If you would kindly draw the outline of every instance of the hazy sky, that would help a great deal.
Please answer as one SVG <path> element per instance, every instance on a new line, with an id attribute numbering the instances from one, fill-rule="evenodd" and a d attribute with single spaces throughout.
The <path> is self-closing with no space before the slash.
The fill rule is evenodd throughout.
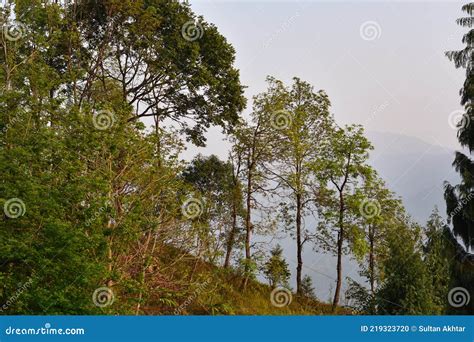
<path id="1" fill-rule="evenodd" d="M 464 80 L 464 71 L 455 69 L 453 65 L 444 55 L 444 51 L 462 48 L 461 38 L 464 30 L 455 23 L 455 19 L 462 15 L 460 8 L 463 2 L 455 1 L 420 2 L 302 1 L 210 1 L 196 0 L 190 2 L 194 11 L 216 25 L 220 31 L 236 49 L 236 65 L 240 70 L 242 83 L 247 86 L 246 96 L 250 97 L 265 90 L 265 76 L 271 75 L 289 83 L 293 76 L 297 76 L 326 91 L 331 99 L 333 112 L 339 124 L 350 123 L 363 124 L 367 130 L 398 133 L 413 136 L 434 144 L 445 146 L 453 149 L 457 148 L 456 132 L 449 123 L 450 113 L 460 109 L 458 92 Z M 203 153 L 213 152 L 222 156 L 226 154 L 217 129 L 212 129 L 209 135 L 209 146 Z M 194 147 L 188 154 L 196 153 Z"/>

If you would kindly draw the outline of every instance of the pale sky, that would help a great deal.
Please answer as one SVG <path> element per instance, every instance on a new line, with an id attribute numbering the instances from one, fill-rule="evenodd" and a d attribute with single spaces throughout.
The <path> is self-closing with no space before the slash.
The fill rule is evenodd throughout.
<path id="1" fill-rule="evenodd" d="M 352 123 L 362 124 L 370 131 L 392 132 L 416 137 L 433 144 L 440 145 L 453 149 L 458 148 L 456 132 L 449 123 L 450 113 L 460 109 L 458 92 L 464 80 L 464 70 L 456 70 L 453 65 L 444 55 L 444 51 L 462 48 L 461 38 L 465 30 L 456 24 L 455 20 L 462 15 L 460 8 L 464 2 L 456 1 L 417 2 L 401 1 L 374 1 L 370 2 L 352 1 L 248 1 L 196 0 L 190 2 L 194 12 L 204 17 L 206 21 L 214 23 L 236 50 L 236 67 L 240 69 L 242 83 L 247 86 L 246 94 L 248 98 L 265 90 L 265 77 L 270 74 L 290 84 L 292 76 L 297 76 L 313 84 L 316 90 L 323 89 L 328 93 L 336 120 L 339 124 Z M 208 135 L 210 144 L 202 153 L 216 153 L 224 158 L 226 149 L 221 140 L 218 129 L 212 129 Z M 194 147 L 189 153 L 196 154 Z"/>

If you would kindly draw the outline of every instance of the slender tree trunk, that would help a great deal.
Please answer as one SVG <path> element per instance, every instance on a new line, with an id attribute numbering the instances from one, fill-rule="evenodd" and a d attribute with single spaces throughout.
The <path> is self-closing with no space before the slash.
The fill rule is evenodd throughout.
<path id="1" fill-rule="evenodd" d="M 375 290 L 375 270 L 374 249 L 374 236 L 373 225 L 369 225 L 369 242 L 370 246 L 369 255 L 369 269 L 370 287 L 372 295 L 374 294 Z"/>
<path id="2" fill-rule="evenodd" d="M 237 209 L 236 200 L 234 197 L 232 205 L 232 226 L 228 237 L 226 255 L 224 264 L 224 268 L 228 268 L 230 264 L 231 255 L 234 243 L 236 231 L 237 229 Z"/>
<path id="3" fill-rule="evenodd" d="M 333 302 L 332 311 L 335 312 L 336 308 L 339 303 L 341 286 L 342 284 L 342 250 L 344 238 L 344 226 L 343 222 L 344 214 L 344 200 L 343 196 L 342 191 L 340 191 L 339 198 L 339 230 L 337 244 L 337 280 L 335 293 Z"/>
<path id="4" fill-rule="evenodd" d="M 374 300 L 375 290 L 375 254 L 374 250 L 375 238 L 374 226 L 373 225 L 369 225 L 369 273 L 370 289 L 372 296 L 370 307 L 372 311 L 370 314 L 375 314 L 376 312 L 376 305 Z"/>
<path id="5" fill-rule="evenodd" d="M 158 163 L 158 167 L 161 168 L 162 166 L 162 157 L 161 153 L 162 153 L 161 149 L 160 128 L 160 119 L 158 116 L 154 116 L 155 126 L 155 133 L 157 140 L 157 147 Z"/>
<path id="6" fill-rule="evenodd" d="M 296 228 L 297 250 L 297 274 L 296 278 L 297 286 L 297 293 L 299 294 L 301 293 L 302 271 L 303 262 L 302 257 L 302 245 L 301 230 L 302 218 L 301 209 L 302 203 L 301 194 L 298 193 L 296 196 Z"/>
<path id="7" fill-rule="evenodd" d="M 252 183 L 252 173 L 250 169 L 248 171 L 247 183 L 247 187 L 246 192 L 247 192 L 246 205 L 246 213 L 245 224 L 246 228 L 245 251 L 246 263 L 245 268 L 247 273 L 244 280 L 243 285 L 244 290 L 247 285 L 249 276 L 248 273 L 251 260 L 250 240 L 251 236 L 252 229 L 251 224 L 251 205 Z M 247 164 L 250 165 L 250 163 Z"/>
<path id="8" fill-rule="evenodd" d="M 250 173 L 249 175 L 247 185 L 247 197 L 246 202 L 247 200 L 246 225 L 246 236 L 245 247 L 246 259 L 249 260 L 251 259 L 250 243 L 251 233 L 251 186 L 252 178 Z"/>

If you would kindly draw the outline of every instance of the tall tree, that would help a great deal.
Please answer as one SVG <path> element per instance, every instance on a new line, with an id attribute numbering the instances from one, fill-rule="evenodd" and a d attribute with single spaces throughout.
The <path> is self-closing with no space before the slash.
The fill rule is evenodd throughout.
<path id="1" fill-rule="evenodd" d="M 362 249 L 363 254 L 359 260 L 360 268 L 359 275 L 367 280 L 368 288 L 363 284 L 351 279 L 347 295 L 350 299 L 354 300 L 353 306 L 360 312 L 367 314 L 377 314 L 377 303 L 376 298 L 378 289 L 384 280 L 384 265 L 383 261 L 386 259 L 388 251 L 387 241 L 389 233 L 402 223 L 406 214 L 401 201 L 387 188 L 384 183 L 373 170 L 373 175 L 363 180 L 364 182 L 359 189 L 360 193 L 360 199 L 359 203 L 360 216 L 357 223 L 363 228 L 363 237 L 366 248 Z"/>
<path id="2" fill-rule="evenodd" d="M 118 0 L 98 1 L 80 1 L 78 5 L 70 6 L 66 9 L 76 24 L 79 35 L 88 43 L 91 50 L 89 69 L 82 79 L 75 81 L 77 94 L 76 101 L 80 104 L 90 96 L 90 85 L 96 80 L 116 80 L 120 83 L 124 100 L 136 110 L 130 120 L 151 116 L 155 117 L 160 122 L 166 119 L 176 123 L 189 139 L 200 145 L 204 144 L 205 139 L 203 134 L 210 125 L 218 125 L 230 130 L 238 121 L 238 116 L 245 104 L 243 89 L 239 81 L 239 73 L 233 66 L 235 53 L 233 48 L 217 30 L 215 26 L 206 22 L 191 11 L 189 5 L 177 1 L 145 0 L 126 2 Z M 72 60 L 76 58 L 73 51 Z"/>
<path id="3" fill-rule="evenodd" d="M 259 202 L 257 195 L 266 195 L 267 191 L 265 188 L 267 181 L 264 171 L 264 165 L 272 159 L 271 150 L 268 148 L 272 138 L 268 131 L 263 124 L 263 117 L 253 116 L 253 120 L 251 124 L 242 124 L 235 131 L 231 138 L 233 145 L 232 152 L 241 162 L 241 175 L 243 184 L 243 191 L 245 204 L 244 207 L 245 217 L 244 221 L 245 229 L 245 257 L 244 264 L 245 276 L 242 284 L 245 289 L 252 271 L 255 270 L 254 260 L 252 260 L 251 243 L 252 235 L 257 224 L 253 219 L 253 210 L 259 208 Z"/>
<path id="4" fill-rule="evenodd" d="M 366 163 L 368 156 L 368 152 L 372 147 L 370 143 L 363 135 L 363 129 L 359 126 L 349 126 L 337 129 L 331 134 L 325 154 L 320 158 L 314 166 L 317 173 L 324 183 L 329 183 L 331 196 L 330 195 L 323 215 L 324 219 L 321 224 L 326 237 L 330 238 L 332 231 L 328 233 L 327 229 L 336 229 L 337 233 L 336 241 L 337 271 L 336 287 L 333 302 L 333 310 L 335 310 L 339 302 L 342 282 L 342 256 L 345 242 L 351 242 L 356 253 L 360 253 L 357 249 L 361 244 L 363 235 L 357 224 L 357 218 L 362 214 L 358 204 L 358 189 L 361 185 L 362 180 L 372 176 L 372 170 Z"/>
<path id="5" fill-rule="evenodd" d="M 474 246 L 474 203 L 472 199 L 474 196 L 474 162 L 465 154 L 457 151 L 453 164 L 454 168 L 461 175 L 461 183 L 455 186 L 445 182 L 445 198 L 447 206 L 447 212 L 448 218 L 452 223 L 454 235 L 461 238 L 467 251 Z M 469 28 L 468 32 L 464 35 L 462 41 L 466 45 L 462 50 L 456 51 L 450 51 L 446 53 L 447 57 L 454 62 L 456 68 L 462 68 L 466 69 L 466 78 L 463 87 L 460 91 L 461 99 L 461 103 L 464 107 L 465 112 L 458 125 L 458 139 L 462 147 L 467 147 L 471 154 L 474 149 L 474 109 L 473 105 L 474 95 L 474 29 L 472 28 L 474 23 L 474 3 L 470 3 L 462 6 L 462 9 L 468 16 L 460 18 L 456 21 L 460 26 Z"/>
<path id="6" fill-rule="evenodd" d="M 21 39 L 2 37 L 2 61 L 6 61 L 3 70 L 7 80 L 6 84 L 10 89 L 20 70 L 16 66 L 21 59 L 23 65 L 34 57 L 44 63 L 43 72 L 56 73 L 50 80 L 49 95 L 82 109 L 95 104 L 91 102 L 93 94 L 100 87 L 105 92 L 112 83 L 118 83 L 122 100 L 134 110 L 129 113 L 128 121 L 146 117 L 153 117 L 160 121 L 174 122 L 185 135 L 196 144 L 203 145 L 205 141 L 204 132 L 212 125 L 218 125 L 229 131 L 238 122 L 240 111 L 246 106 L 238 71 L 234 67 L 235 51 L 215 27 L 193 13 L 188 4 L 176 1 L 148 0 L 127 1 L 115 0 L 100 1 L 82 0 L 53 2 L 16 0 L 8 3 L 3 16 L 12 32 L 18 33 Z M 13 23 L 9 11 L 15 11 Z M 14 56 L 16 50 L 21 56 Z"/>
<path id="7" fill-rule="evenodd" d="M 461 178 L 461 182 L 454 186 L 445 181 L 445 198 L 448 218 L 448 222 L 453 228 L 445 231 L 444 236 L 446 241 L 445 246 L 448 254 L 452 256 L 451 271 L 452 281 L 450 285 L 454 288 L 461 287 L 472 293 L 474 261 L 472 254 L 474 243 L 474 163 L 470 156 L 460 152 L 456 152 L 453 165 Z M 457 18 L 457 24 L 468 29 L 461 40 L 466 46 L 458 51 L 452 51 L 446 52 L 447 57 L 454 62 L 456 68 L 464 68 L 466 72 L 466 78 L 463 86 L 460 91 L 461 99 L 461 104 L 464 108 L 464 115 L 458 126 L 458 140 L 462 146 L 468 149 L 471 156 L 474 149 L 474 109 L 473 105 L 474 95 L 474 31 L 473 27 L 474 21 L 474 2 L 462 6 L 462 11 L 466 13 L 465 17 Z M 459 314 L 463 313 L 463 308 L 451 308 L 450 311 Z M 470 308 L 466 307 L 466 312 L 472 311 L 473 301 L 471 301 Z"/>
<path id="8" fill-rule="evenodd" d="M 404 210 L 401 200 L 396 198 L 392 192 L 386 188 L 385 183 L 378 177 L 374 171 L 372 177 L 364 179 L 364 184 L 361 189 L 363 197 L 360 206 L 361 213 L 360 222 L 365 228 L 365 238 L 368 247 L 367 256 L 367 262 L 364 268 L 369 281 L 371 294 L 374 296 L 377 284 L 380 280 L 379 256 L 384 254 L 386 245 L 384 244 L 387 232 L 394 223 L 394 219 L 404 214 Z"/>
<path id="9" fill-rule="evenodd" d="M 264 123 L 272 133 L 272 147 L 274 159 L 267 171 L 278 186 L 286 190 L 291 199 L 287 206 L 293 214 L 291 221 L 294 226 L 293 233 L 296 239 L 297 263 L 296 281 L 297 285 L 297 293 L 301 292 L 304 244 L 309 240 L 310 236 L 304 225 L 304 218 L 310 205 L 315 203 L 311 190 L 315 180 L 311 166 L 314 161 L 319 155 L 333 125 L 332 117 L 329 112 L 330 102 L 325 92 L 321 90 L 316 92 L 310 84 L 294 77 L 292 87 L 287 87 L 280 81 L 271 77 L 267 77 L 268 90 L 255 98 L 255 115 L 265 118 Z"/>
<path id="10" fill-rule="evenodd" d="M 243 165 L 242 156 L 242 151 L 238 151 L 231 150 L 229 154 L 229 162 L 231 166 L 232 180 L 232 210 L 231 214 L 232 218 L 232 226 L 228 233 L 227 240 L 226 254 L 223 267 L 228 268 L 230 264 L 233 248 L 236 242 L 236 239 L 239 233 L 239 218 L 245 217 L 244 209 L 243 196 L 242 183 L 240 179 Z"/>

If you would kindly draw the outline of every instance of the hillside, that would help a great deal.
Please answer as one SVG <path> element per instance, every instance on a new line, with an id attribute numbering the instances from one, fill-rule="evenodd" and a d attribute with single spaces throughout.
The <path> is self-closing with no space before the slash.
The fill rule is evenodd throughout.
<path id="1" fill-rule="evenodd" d="M 325 315 L 332 314 L 330 304 L 320 302 L 315 299 L 297 296 L 293 292 L 289 298 L 285 293 L 275 297 L 276 304 L 281 303 L 282 307 L 272 306 L 272 289 L 267 285 L 252 279 L 245 290 L 242 289 L 242 278 L 235 270 L 225 269 L 197 259 L 188 255 L 176 262 L 176 251 L 168 250 L 166 254 L 160 258 L 161 270 L 167 270 L 166 276 L 154 274 L 154 278 L 158 280 L 154 291 L 150 293 L 147 303 L 142 309 L 142 314 L 149 315 L 281 315 Z M 335 314 L 351 314 L 350 310 L 340 307 Z"/>

